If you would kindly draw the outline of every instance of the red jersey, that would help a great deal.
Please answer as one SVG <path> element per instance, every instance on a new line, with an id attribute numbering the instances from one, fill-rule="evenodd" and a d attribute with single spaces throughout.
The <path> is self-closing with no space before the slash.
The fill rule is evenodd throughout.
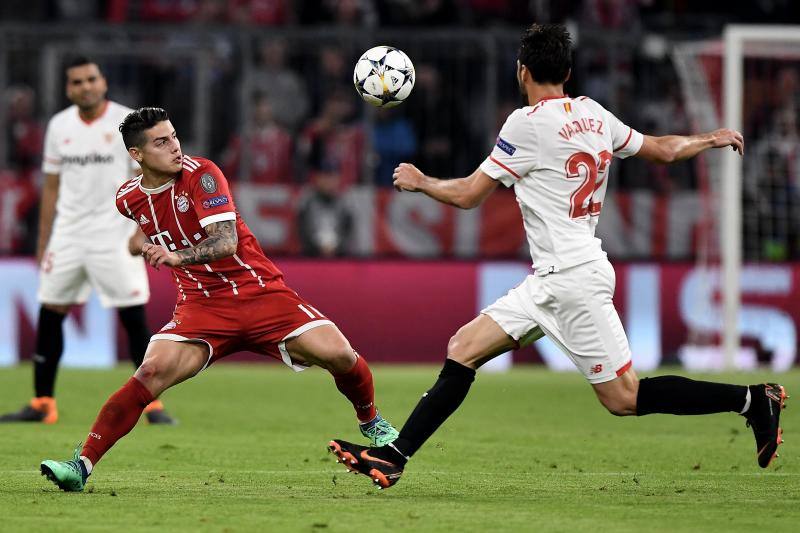
<path id="1" fill-rule="evenodd" d="M 183 171 L 173 179 L 154 190 L 141 187 L 141 176 L 128 181 L 117 191 L 116 206 L 120 213 L 136 222 L 152 243 L 161 245 L 172 251 L 193 247 L 208 237 L 203 227 L 221 221 L 235 220 L 238 239 L 237 252 L 232 256 L 209 263 L 172 267 L 178 291 L 178 301 L 223 297 L 228 298 L 256 296 L 267 292 L 268 286 L 283 285 L 283 274 L 264 254 L 256 239 L 237 211 L 226 179 L 218 167 L 208 159 L 183 155 Z"/>

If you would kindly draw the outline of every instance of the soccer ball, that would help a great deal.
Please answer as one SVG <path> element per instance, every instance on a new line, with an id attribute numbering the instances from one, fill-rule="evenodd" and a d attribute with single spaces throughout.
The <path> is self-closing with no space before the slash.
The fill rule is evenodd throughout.
<path id="1" fill-rule="evenodd" d="M 400 50 L 389 46 L 378 46 L 368 50 L 360 57 L 355 66 L 353 79 L 356 90 L 363 100 L 377 107 L 388 108 L 396 106 L 403 102 L 409 95 L 414 86 L 415 76 L 413 64 L 407 55 Z"/>

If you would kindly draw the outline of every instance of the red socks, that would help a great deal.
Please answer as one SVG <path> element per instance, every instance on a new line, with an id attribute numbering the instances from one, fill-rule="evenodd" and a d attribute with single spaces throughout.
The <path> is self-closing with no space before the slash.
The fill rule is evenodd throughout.
<path id="1" fill-rule="evenodd" d="M 348 371 L 340 374 L 332 374 L 338 390 L 353 404 L 358 418 L 360 422 L 367 422 L 373 419 L 377 413 L 374 403 L 374 393 L 373 378 L 370 370 L 366 362 L 363 357 L 357 356 L 356 364 Z"/>
<path id="2" fill-rule="evenodd" d="M 93 465 L 121 438 L 131 431 L 136 424 L 144 409 L 154 398 L 145 386 L 136 377 L 131 377 L 129 381 L 109 398 L 101 409 L 82 450 L 81 455 L 89 459 Z"/>

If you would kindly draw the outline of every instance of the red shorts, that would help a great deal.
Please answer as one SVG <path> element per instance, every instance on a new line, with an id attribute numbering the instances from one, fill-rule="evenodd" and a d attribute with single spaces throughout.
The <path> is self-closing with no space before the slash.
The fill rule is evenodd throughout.
<path id="1" fill-rule="evenodd" d="M 182 342 L 202 342 L 208 345 L 210 352 L 208 365 L 234 352 L 249 351 L 270 356 L 280 360 L 297 371 L 304 370 L 304 366 L 293 363 L 285 346 L 285 342 L 315 327 L 333 323 L 288 287 L 281 286 L 254 297 L 223 297 L 181 302 L 177 305 L 172 318 L 151 340 L 170 340 Z"/>

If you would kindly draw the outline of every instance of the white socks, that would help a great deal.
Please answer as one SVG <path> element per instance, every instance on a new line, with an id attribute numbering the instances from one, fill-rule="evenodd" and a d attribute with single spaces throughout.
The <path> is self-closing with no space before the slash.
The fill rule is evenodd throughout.
<path id="1" fill-rule="evenodd" d="M 87 472 L 87 475 L 90 475 L 92 471 L 93 467 L 92 463 L 88 458 L 84 456 L 80 456 L 80 458 L 83 462 Z M 748 394 L 748 406 L 749 404 L 749 392 Z"/>

